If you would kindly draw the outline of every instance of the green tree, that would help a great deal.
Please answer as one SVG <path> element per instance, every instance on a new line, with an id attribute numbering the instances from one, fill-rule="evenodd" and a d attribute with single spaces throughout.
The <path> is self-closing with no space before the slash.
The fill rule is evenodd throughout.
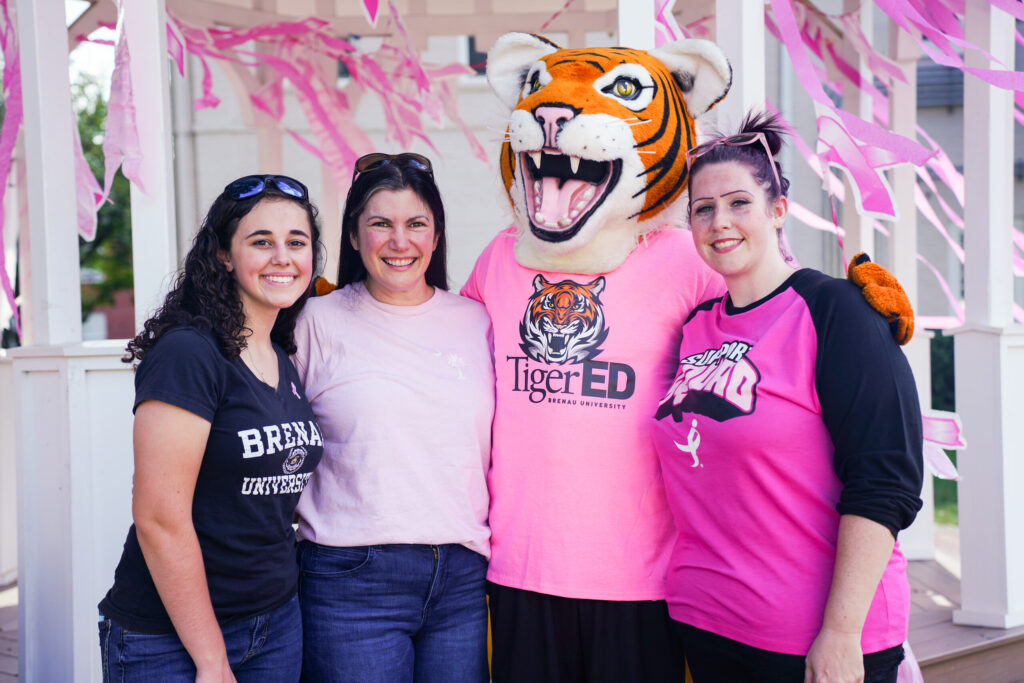
<path id="1" fill-rule="evenodd" d="M 83 319 L 98 306 L 112 304 L 114 292 L 133 289 L 130 206 L 130 188 L 128 182 L 119 169 L 114 178 L 108 201 L 98 212 L 96 236 L 92 242 L 79 239 L 81 268 L 99 272 L 103 277 L 82 288 L 82 311 Z M 103 136 L 107 114 L 107 107 L 96 79 L 83 75 L 72 84 L 72 93 L 84 155 L 95 175 L 102 181 L 104 171 Z"/>

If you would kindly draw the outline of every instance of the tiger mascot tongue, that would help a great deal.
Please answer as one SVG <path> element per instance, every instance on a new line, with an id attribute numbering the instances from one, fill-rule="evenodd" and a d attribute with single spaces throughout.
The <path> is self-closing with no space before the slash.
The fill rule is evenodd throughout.
<path id="1" fill-rule="evenodd" d="M 681 223 L 678 202 L 687 182 L 686 151 L 696 144 L 694 120 L 727 94 L 731 81 L 731 68 L 718 46 L 704 40 L 683 40 L 649 52 L 623 48 L 564 50 L 548 40 L 534 35 L 514 33 L 500 37 L 488 55 L 487 78 L 499 98 L 513 110 L 508 127 L 508 138 L 501 149 L 501 174 L 520 227 L 515 252 L 518 262 L 527 267 L 566 272 L 601 273 L 618 268 L 637 244 L 640 237 L 665 221 Z"/>

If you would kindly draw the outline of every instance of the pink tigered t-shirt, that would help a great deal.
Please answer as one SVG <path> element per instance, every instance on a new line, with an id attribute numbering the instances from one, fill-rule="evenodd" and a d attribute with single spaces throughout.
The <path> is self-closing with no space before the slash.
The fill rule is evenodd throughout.
<path id="1" fill-rule="evenodd" d="M 907 362 L 880 315 L 870 309 L 855 286 L 811 270 L 801 270 L 765 299 L 740 309 L 721 299 L 701 305 L 685 325 L 675 380 L 655 413 L 653 431 L 678 532 L 667 578 L 669 612 L 674 619 L 758 648 L 804 656 L 820 629 L 833 574 L 840 514 L 855 514 L 876 521 L 894 533 L 910 524 L 921 502 L 921 419 L 914 382 Z M 871 604 L 862 636 L 862 650 L 869 654 L 904 642 L 910 605 L 904 557 L 896 545 Z"/>
<path id="2" fill-rule="evenodd" d="M 500 585 L 566 597 L 617 600 L 663 599 L 665 571 L 674 530 L 647 424 L 674 371 L 681 323 L 696 303 L 724 291 L 720 280 L 696 255 L 689 233 L 669 227 L 649 235 L 617 270 L 603 274 L 554 273 L 521 267 L 513 257 L 514 232 L 508 229 L 496 236 L 480 257 L 462 293 L 485 303 L 493 324 L 496 385 L 496 406 L 490 474 L 492 551 L 488 579 Z"/>

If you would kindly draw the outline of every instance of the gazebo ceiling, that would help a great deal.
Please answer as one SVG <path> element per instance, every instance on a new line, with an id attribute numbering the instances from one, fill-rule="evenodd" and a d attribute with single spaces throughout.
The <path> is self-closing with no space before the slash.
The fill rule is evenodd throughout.
<path id="1" fill-rule="evenodd" d="M 561 0 L 392 0 L 416 48 L 424 48 L 430 35 L 473 35 L 481 47 L 489 46 L 503 33 L 510 31 L 544 32 L 568 34 L 570 46 L 584 46 L 586 34 L 592 32 L 616 33 L 619 0 L 576 0 L 568 6 Z M 361 0 L 165 0 L 168 11 L 187 23 L 203 26 L 218 25 L 242 28 L 282 21 L 291 21 L 312 16 L 328 20 L 339 35 L 384 35 L 393 31 L 388 17 L 388 2 L 380 1 L 380 15 L 375 27 L 369 24 L 363 12 Z M 113 0 L 92 0 L 92 4 L 69 28 L 73 48 L 76 36 L 89 34 L 102 24 L 116 22 L 116 7 Z M 682 26 L 714 12 L 715 0 L 677 2 L 674 14 Z"/>

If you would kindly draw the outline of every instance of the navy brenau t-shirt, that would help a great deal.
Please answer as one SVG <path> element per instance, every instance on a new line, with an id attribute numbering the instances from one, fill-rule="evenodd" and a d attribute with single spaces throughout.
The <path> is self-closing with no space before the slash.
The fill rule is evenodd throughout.
<path id="1" fill-rule="evenodd" d="M 217 619 L 223 621 L 264 613 L 283 605 L 296 594 L 298 574 L 294 548 L 293 512 L 302 491 L 322 455 L 322 438 L 296 372 L 284 352 L 275 346 L 279 367 L 279 382 L 276 390 L 257 378 L 241 359 L 228 360 L 221 354 L 213 335 L 187 326 L 168 331 L 140 362 L 135 375 L 135 407 L 145 400 L 156 400 L 185 409 L 211 422 L 211 430 L 195 487 L 192 516 L 201 549 L 211 599 Z M 100 612 L 127 629 L 147 633 L 166 633 L 174 630 L 153 583 L 132 525 L 110 590 L 99 606 Z"/>

